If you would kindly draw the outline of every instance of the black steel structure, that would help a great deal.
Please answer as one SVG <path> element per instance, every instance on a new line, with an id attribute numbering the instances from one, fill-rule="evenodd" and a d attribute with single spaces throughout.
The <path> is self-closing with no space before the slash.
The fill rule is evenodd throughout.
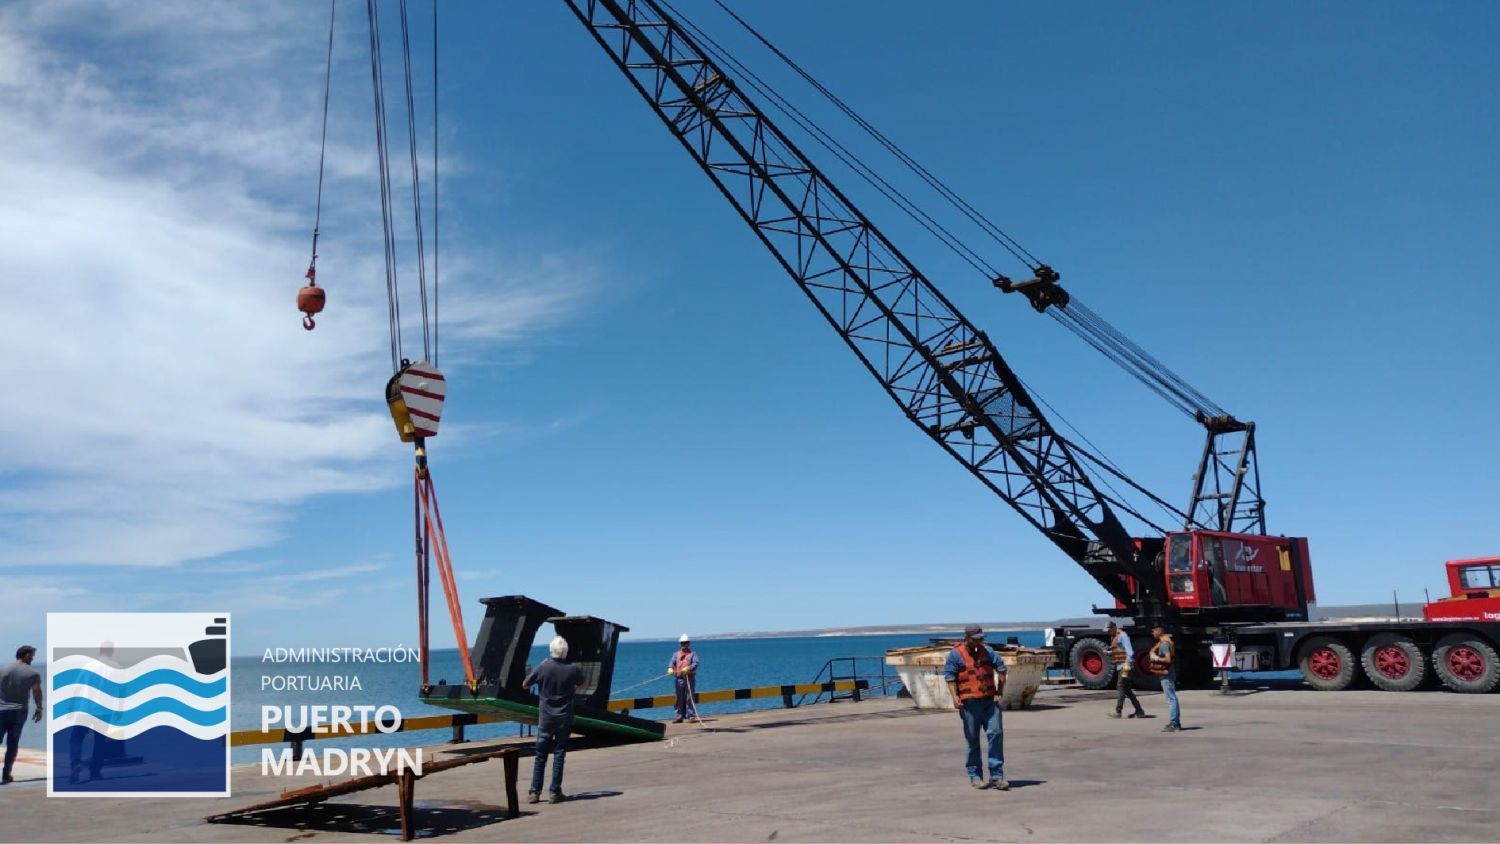
<path id="1" fill-rule="evenodd" d="M 984 332 L 972 325 L 740 89 L 654 0 L 565 0 L 604 50 L 911 421 L 1001 497 L 1127 607 L 1149 612 L 1162 604 L 1160 578 L 1151 576 L 1155 548 L 1139 551 L 1106 497 L 1094 486 L 1067 440 L 1058 434 Z M 1133 576 L 1141 594 L 1133 594 L 1121 575 Z"/>

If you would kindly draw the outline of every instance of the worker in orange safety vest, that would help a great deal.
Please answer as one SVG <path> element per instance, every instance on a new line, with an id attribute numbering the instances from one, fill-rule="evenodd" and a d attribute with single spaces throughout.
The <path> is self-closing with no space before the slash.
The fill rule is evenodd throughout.
<path id="1" fill-rule="evenodd" d="M 979 625 L 971 624 L 965 627 L 965 639 L 950 652 L 944 667 L 944 676 L 956 709 L 960 712 L 967 749 L 966 767 L 971 786 L 977 789 L 991 788 L 1002 791 L 1009 790 L 1010 784 L 1004 779 L 1003 730 L 1000 701 L 1006 676 L 1006 665 L 984 641 L 984 634 Z M 987 733 L 987 759 L 990 780 L 987 784 L 981 777 L 980 736 Z"/>

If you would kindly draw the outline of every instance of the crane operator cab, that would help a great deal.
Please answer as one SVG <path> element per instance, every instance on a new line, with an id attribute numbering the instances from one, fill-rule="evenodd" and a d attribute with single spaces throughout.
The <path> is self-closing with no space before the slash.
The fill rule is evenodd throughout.
<path id="1" fill-rule="evenodd" d="M 1168 601 L 1174 606 L 1186 611 L 1256 607 L 1286 610 L 1289 618 L 1305 618 L 1307 605 L 1315 601 L 1306 539 L 1205 531 L 1168 534 L 1163 554 Z"/>

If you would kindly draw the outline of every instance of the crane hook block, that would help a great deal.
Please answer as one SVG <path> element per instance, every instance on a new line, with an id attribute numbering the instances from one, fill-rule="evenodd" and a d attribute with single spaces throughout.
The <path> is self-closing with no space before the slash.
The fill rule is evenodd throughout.
<path id="1" fill-rule="evenodd" d="M 326 302 L 326 295 L 324 289 L 312 282 L 300 289 L 297 296 L 297 308 L 304 313 L 303 325 L 306 330 L 313 330 L 315 324 L 313 317 L 324 309 Z M 311 279 L 312 269 L 308 271 Z"/>
<path id="2" fill-rule="evenodd" d="M 418 361 L 407 365 L 391 377 L 386 386 L 386 399 L 401 441 L 408 442 L 436 436 L 446 392 L 445 378 L 436 368 L 424 361 Z"/>

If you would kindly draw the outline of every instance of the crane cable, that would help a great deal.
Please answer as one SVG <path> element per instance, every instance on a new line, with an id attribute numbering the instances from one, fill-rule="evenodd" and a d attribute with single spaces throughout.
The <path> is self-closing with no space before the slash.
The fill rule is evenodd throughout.
<path id="1" fill-rule="evenodd" d="M 1196 419 L 1230 416 L 1227 412 L 1072 296 L 1069 301 L 1045 309 L 1054 319 L 1185 414 Z M 1035 273 L 1049 268 L 1018 242 L 840 98 L 721 0 L 714 2 L 749 33 L 962 214 Z M 933 221 L 948 237 L 939 239 L 973 267 L 975 251 Z M 880 190 L 910 216 L 918 215 L 931 222 L 931 216 L 915 206 L 914 202 L 880 179 L 901 200 L 896 200 L 885 190 Z M 854 169 L 869 181 L 867 164 L 861 161 Z M 992 281 L 1002 276 L 991 270 L 986 275 Z M 775 103 L 785 101 L 779 94 L 770 94 Z M 701 30 L 684 18 L 684 22 L 701 34 Z M 820 128 L 812 131 L 813 135 L 826 134 Z"/>
<path id="2" fill-rule="evenodd" d="M 400 0 L 399 5 L 401 27 L 405 98 L 414 222 L 423 341 L 423 359 L 431 362 L 433 355 L 428 302 L 425 245 L 421 199 L 419 158 L 417 149 L 414 98 L 411 71 L 411 56 L 407 0 Z"/>
<path id="3" fill-rule="evenodd" d="M 748 32 L 886 149 L 905 164 L 925 182 L 939 192 L 1011 254 L 1034 270 L 1042 266 L 1042 262 L 958 195 L 942 181 L 893 142 L 829 89 L 822 84 L 793 59 L 777 47 L 721 0 L 715 0 L 716 4 Z"/>
<path id="4" fill-rule="evenodd" d="M 441 384 L 444 380 L 434 364 L 437 355 L 438 221 L 436 185 L 438 124 L 435 112 L 433 120 L 433 235 L 434 239 L 432 297 L 428 296 L 425 241 L 411 56 L 410 22 L 406 0 L 399 0 L 403 76 L 418 282 L 423 361 L 416 365 L 404 357 L 388 132 L 383 75 L 378 0 L 367 0 L 374 108 L 393 375 L 386 390 L 402 441 L 414 442 L 416 459 L 413 494 L 421 683 L 424 690 L 429 690 L 429 623 L 432 567 L 436 568 L 469 689 L 476 692 L 478 681 L 470 653 L 451 555 L 426 454 L 425 437 L 435 435 L 445 389 L 425 389 L 422 379 Z M 433 78 L 434 112 L 437 104 L 438 20 L 435 2 L 433 10 Z"/>
<path id="5" fill-rule="evenodd" d="M 378 0 L 367 0 L 373 94 L 383 238 L 386 286 L 388 299 L 388 322 L 392 369 L 397 372 L 401 367 L 402 356 L 399 283 L 396 265 L 396 252 L 386 129 L 386 119 L 380 42 Z"/>
<path id="6" fill-rule="evenodd" d="M 304 316 L 302 323 L 305 330 L 312 331 L 316 326 L 314 316 L 323 310 L 326 302 L 326 293 L 316 283 L 316 264 L 318 256 L 318 242 L 320 234 L 321 208 L 325 169 L 328 119 L 331 88 L 331 73 L 336 11 L 336 0 L 330 0 L 330 18 L 325 75 L 325 84 L 314 227 L 312 233 L 311 258 L 304 277 L 308 283 L 298 293 L 297 303 Z"/>
<path id="7" fill-rule="evenodd" d="M 805 131 L 821 146 L 838 159 L 979 273 L 992 278 L 999 273 L 979 254 L 965 245 L 958 237 L 919 207 L 854 153 L 815 123 L 804 113 L 768 84 L 700 27 L 665 0 L 658 0 L 701 42 L 700 47 L 704 53 L 739 73 L 749 87 L 772 103 L 774 108 Z"/>

